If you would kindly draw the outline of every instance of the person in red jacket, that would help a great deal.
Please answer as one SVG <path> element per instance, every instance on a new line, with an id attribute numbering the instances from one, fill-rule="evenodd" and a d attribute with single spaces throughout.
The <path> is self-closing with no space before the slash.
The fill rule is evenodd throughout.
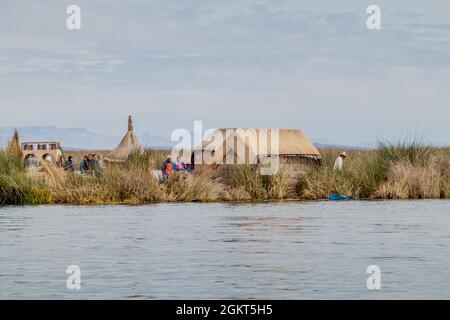
<path id="1" fill-rule="evenodd" d="M 162 172 L 165 180 L 166 180 L 172 175 L 173 169 L 173 165 L 171 160 L 171 156 L 167 156 L 167 158 L 164 162 L 162 166 Z"/>

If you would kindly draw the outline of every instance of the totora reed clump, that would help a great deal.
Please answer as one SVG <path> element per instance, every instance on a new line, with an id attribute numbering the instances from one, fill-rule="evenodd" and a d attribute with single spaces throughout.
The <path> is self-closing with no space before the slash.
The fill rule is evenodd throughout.
<path id="1" fill-rule="evenodd" d="M 413 140 L 407 140 L 402 142 L 394 143 L 380 142 L 376 150 L 364 151 L 354 151 L 350 152 L 343 171 L 334 171 L 332 161 L 338 151 L 332 150 L 326 150 L 322 152 L 323 158 L 323 165 L 300 178 L 297 188 L 299 197 L 303 199 L 324 199 L 331 193 L 350 195 L 356 198 L 373 199 L 411 199 L 434 198 L 449 198 L 450 181 L 449 177 L 450 163 L 450 148 L 435 148 L 421 142 Z"/>
<path id="2" fill-rule="evenodd" d="M 13 137 L 4 149 L 0 150 L 0 205 L 9 204 L 19 205 L 32 204 L 45 204 L 51 202 L 51 194 L 47 186 L 43 181 L 33 179 L 27 176 L 25 166 L 22 157 L 19 141 L 19 136 L 16 130 Z"/>

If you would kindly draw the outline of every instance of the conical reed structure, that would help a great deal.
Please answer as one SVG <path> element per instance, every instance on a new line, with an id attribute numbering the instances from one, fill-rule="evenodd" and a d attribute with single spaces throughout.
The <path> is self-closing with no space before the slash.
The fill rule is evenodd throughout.
<path id="1" fill-rule="evenodd" d="M 141 151 L 142 149 L 137 137 L 134 132 L 133 123 L 131 115 L 130 114 L 128 121 L 128 131 L 122 139 L 118 146 L 105 158 L 105 162 L 124 162 L 129 156 L 131 154 L 137 150 Z"/>

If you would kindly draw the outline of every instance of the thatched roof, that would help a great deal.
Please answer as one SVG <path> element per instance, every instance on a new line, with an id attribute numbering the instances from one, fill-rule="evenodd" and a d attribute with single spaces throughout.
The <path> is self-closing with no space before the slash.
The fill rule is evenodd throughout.
<path id="1" fill-rule="evenodd" d="M 127 132 L 119 144 L 104 160 L 107 162 L 122 162 L 126 160 L 131 153 L 137 150 L 143 150 L 139 142 L 137 137 L 134 132 L 133 124 L 131 115 L 129 116 L 128 125 L 128 130 Z"/>
<path id="2" fill-rule="evenodd" d="M 276 155 L 284 157 L 303 157 L 307 158 L 320 159 L 321 155 L 317 149 L 303 133 L 302 131 L 294 129 L 244 129 L 233 128 L 229 129 L 219 129 L 210 134 L 195 151 L 215 151 L 216 154 L 222 148 L 221 154 L 225 157 L 225 155 L 233 153 L 236 158 L 239 146 L 244 147 L 247 154 L 247 161 L 253 162 L 257 156 L 262 157 Z M 276 133 L 278 133 L 278 143 L 274 140 L 272 149 L 272 139 L 276 139 Z M 217 134 L 219 138 L 217 142 L 215 138 Z"/>

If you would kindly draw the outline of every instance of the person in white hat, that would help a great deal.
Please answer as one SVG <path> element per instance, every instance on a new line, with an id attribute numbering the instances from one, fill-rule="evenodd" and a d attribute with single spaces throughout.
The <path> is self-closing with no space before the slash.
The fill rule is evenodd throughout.
<path id="1" fill-rule="evenodd" d="M 343 162 L 346 157 L 346 153 L 344 150 L 337 158 L 335 161 L 334 166 L 334 170 L 337 171 L 338 171 L 342 170 L 343 164 Z"/>

